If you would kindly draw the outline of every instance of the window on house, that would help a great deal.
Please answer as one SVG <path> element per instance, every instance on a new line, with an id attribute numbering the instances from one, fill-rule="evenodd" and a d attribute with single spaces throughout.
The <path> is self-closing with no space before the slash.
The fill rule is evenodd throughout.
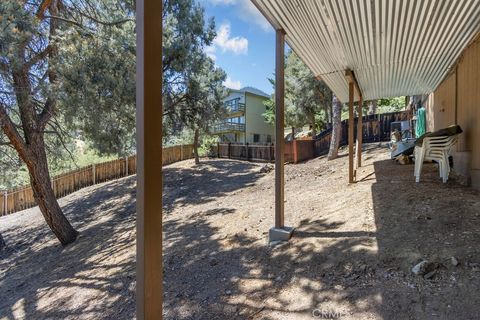
<path id="1" fill-rule="evenodd" d="M 260 135 L 258 134 L 254 134 L 253 137 L 253 142 L 256 143 L 260 142 Z"/>
<path id="2" fill-rule="evenodd" d="M 267 143 L 271 143 L 272 142 L 272 138 L 271 135 L 267 135 L 266 141 Z"/>

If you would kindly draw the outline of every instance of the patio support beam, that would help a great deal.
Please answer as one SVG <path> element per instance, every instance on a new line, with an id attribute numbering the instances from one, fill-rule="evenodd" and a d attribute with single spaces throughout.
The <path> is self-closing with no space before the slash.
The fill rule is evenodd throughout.
<path id="1" fill-rule="evenodd" d="M 354 86 L 353 82 L 349 82 L 349 101 L 348 108 L 349 112 L 348 131 L 348 140 L 349 160 L 349 183 L 354 183 Z"/>
<path id="2" fill-rule="evenodd" d="M 354 73 L 352 70 L 347 69 L 345 73 L 345 77 L 348 83 L 353 83 L 354 87 L 354 95 L 356 94 L 358 98 L 358 100 L 362 99 L 362 93 L 359 86 Z"/>
<path id="3" fill-rule="evenodd" d="M 275 89 L 275 166 L 275 228 L 284 228 L 284 149 L 285 145 L 284 140 L 284 96 L 285 92 L 284 77 L 284 63 L 285 59 L 284 54 L 285 47 L 284 49 L 285 34 L 284 30 L 278 29 L 276 32 L 276 67 L 275 72 L 276 76 Z"/>
<path id="4" fill-rule="evenodd" d="M 275 241 L 287 241 L 291 236 L 293 229 L 285 227 L 284 222 L 284 149 L 285 145 L 284 138 L 284 110 L 285 82 L 284 78 L 285 60 L 285 31 L 281 29 L 276 29 L 275 78 L 275 227 L 270 229 L 269 236 L 270 242 Z"/>
<path id="5" fill-rule="evenodd" d="M 154 0 L 137 0 L 136 5 L 137 37 L 136 87 L 137 155 L 137 188 L 136 201 L 137 219 L 136 232 L 137 236 L 136 243 L 137 248 L 136 255 L 136 319 L 162 319 L 163 291 L 162 236 L 162 111 L 162 1 Z"/>
<path id="6" fill-rule="evenodd" d="M 349 119 L 348 132 L 349 154 L 349 183 L 354 183 L 356 178 L 356 172 L 354 168 L 355 165 L 354 160 L 354 124 L 355 126 L 354 117 L 354 107 L 355 95 L 356 93 L 359 101 L 359 117 L 357 125 L 357 167 L 361 166 L 362 135 L 361 132 L 363 123 L 362 114 L 362 107 L 363 99 L 361 91 L 357 81 L 354 74 L 352 70 L 347 69 L 345 72 L 345 77 L 348 83 L 349 87 Z"/>
<path id="7" fill-rule="evenodd" d="M 360 94 L 360 99 L 358 103 L 357 110 L 358 115 L 357 130 L 357 148 L 356 152 L 357 160 L 357 168 L 360 168 L 362 165 L 362 154 L 363 134 L 363 99 L 361 95 Z"/>

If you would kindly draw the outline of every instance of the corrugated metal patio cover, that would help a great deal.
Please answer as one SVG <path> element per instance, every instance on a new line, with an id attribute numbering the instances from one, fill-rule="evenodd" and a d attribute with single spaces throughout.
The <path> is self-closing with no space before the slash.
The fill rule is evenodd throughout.
<path id="1" fill-rule="evenodd" d="M 324 80 L 342 101 L 348 101 L 348 89 L 344 71 L 351 68 L 354 72 L 365 100 L 387 97 L 430 93 L 438 86 L 460 54 L 480 29 L 480 0 L 294 0 L 251 0 L 255 4 L 276 29 L 285 29 L 287 43 L 300 57 L 315 74 Z"/>

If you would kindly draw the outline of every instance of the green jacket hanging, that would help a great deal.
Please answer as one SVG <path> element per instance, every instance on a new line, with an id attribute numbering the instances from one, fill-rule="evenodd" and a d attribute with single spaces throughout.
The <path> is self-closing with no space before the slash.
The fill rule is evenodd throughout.
<path id="1" fill-rule="evenodd" d="M 426 111 L 424 107 L 421 107 L 417 112 L 416 131 L 415 130 L 416 136 L 417 138 L 425 134 L 426 130 Z"/>

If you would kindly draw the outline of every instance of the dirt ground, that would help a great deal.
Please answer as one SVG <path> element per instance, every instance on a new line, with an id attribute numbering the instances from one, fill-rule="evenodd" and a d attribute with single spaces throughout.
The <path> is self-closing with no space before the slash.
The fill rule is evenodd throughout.
<path id="1" fill-rule="evenodd" d="M 297 165 L 287 165 L 285 170 L 286 224 L 295 227 L 294 237 L 288 243 L 271 246 L 267 244 L 268 231 L 274 220 L 274 172 L 262 173 L 262 164 L 227 160 L 205 159 L 199 167 L 189 160 L 165 166 L 164 193 L 164 261 L 165 319 L 320 319 L 324 318 L 353 319 L 477 319 L 480 312 L 480 197 L 480 193 L 457 184 L 454 177 L 445 185 L 438 179 L 438 171 L 433 164 L 425 165 L 421 183 L 415 184 L 412 165 L 400 165 L 388 159 L 388 150 L 377 144 L 366 145 L 364 166 L 358 172 L 359 183 L 347 185 L 347 158 L 343 150 L 339 159 L 328 162 L 322 157 Z M 35 208 L 0 218 L 0 230 L 10 248 L 0 254 L 0 319 L 130 319 L 135 317 L 135 176 L 81 190 L 60 200 L 65 213 L 81 234 L 77 242 L 64 248 L 60 246 L 46 227 L 39 211 Z M 424 276 L 412 274 L 411 268 L 424 259 L 429 261 L 433 271 Z M 460 263 L 455 266 L 452 257 Z"/>

